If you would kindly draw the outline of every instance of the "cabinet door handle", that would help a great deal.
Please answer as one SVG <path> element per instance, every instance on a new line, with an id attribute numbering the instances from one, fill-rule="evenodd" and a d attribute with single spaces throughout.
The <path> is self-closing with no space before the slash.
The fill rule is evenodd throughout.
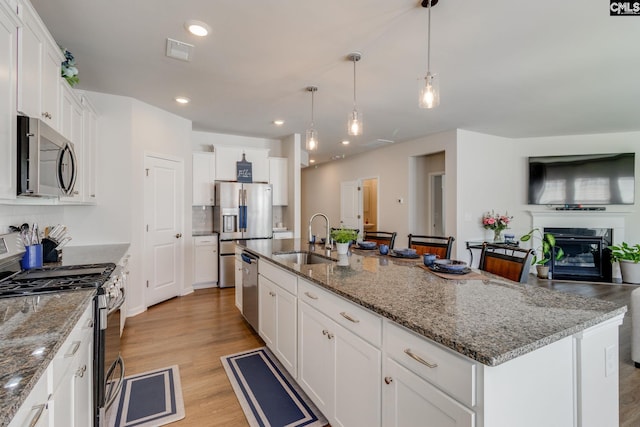
<path id="1" fill-rule="evenodd" d="M 360 322 L 359 320 L 352 317 L 348 314 L 345 312 L 341 312 L 340 314 L 345 318 L 350 321 L 354 323 L 358 323 Z"/>
<path id="2" fill-rule="evenodd" d="M 387 384 L 391 384 L 393 381 L 392 377 L 388 376 L 384 378 L 385 383 Z"/>
<path id="3" fill-rule="evenodd" d="M 310 298 L 314 300 L 318 300 L 318 297 L 313 294 L 309 293 L 311 292 L 305 291 L 305 295 Z"/>
<path id="4" fill-rule="evenodd" d="M 43 412 L 46 407 L 46 404 L 41 404 L 32 407 L 32 411 L 36 410 L 35 414 L 31 420 L 27 425 L 28 427 L 32 427 L 36 426 Z"/>
<path id="5" fill-rule="evenodd" d="M 435 368 L 438 366 L 437 363 L 429 362 L 423 359 L 419 356 L 414 353 L 413 353 L 411 349 L 408 348 L 404 350 L 406 354 L 418 362 L 430 368 Z"/>
<path id="6" fill-rule="evenodd" d="M 273 291 L 269 291 L 269 295 L 273 297 L 277 296 L 276 295 Z"/>
<path id="7" fill-rule="evenodd" d="M 334 338 L 334 334 L 330 333 L 328 333 L 327 336 L 328 339 L 330 340 Z"/>
<path id="8" fill-rule="evenodd" d="M 325 336 L 329 333 L 328 330 L 327 331 L 326 329 L 322 331 L 323 335 L 325 335 Z"/>
<path id="9" fill-rule="evenodd" d="M 65 358 L 73 357 L 75 355 L 79 348 L 81 343 L 81 341 L 75 341 L 72 343 L 71 350 L 64 355 L 64 359 Z"/>

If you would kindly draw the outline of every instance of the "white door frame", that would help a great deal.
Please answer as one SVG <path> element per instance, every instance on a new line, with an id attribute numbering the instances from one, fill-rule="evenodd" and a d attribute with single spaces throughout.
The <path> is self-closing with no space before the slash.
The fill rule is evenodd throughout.
<path id="1" fill-rule="evenodd" d="M 442 235 L 445 235 L 446 225 L 446 213 L 445 198 L 446 182 L 445 180 L 446 176 L 444 171 L 434 172 L 428 173 L 429 191 L 430 192 L 429 199 L 430 206 L 428 210 L 428 221 L 429 227 L 428 234 L 431 235 L 433 231 L 434 217 L 435 196 L 436 192 L 435 189 L 436 181 L 435 177 L 441 176 L 442 178 L 441 185 L 442 183 L 442 189 L 441 193 L 442 197 L 441 204 L 442 209 L 441 213 L 442 223 Z"/>

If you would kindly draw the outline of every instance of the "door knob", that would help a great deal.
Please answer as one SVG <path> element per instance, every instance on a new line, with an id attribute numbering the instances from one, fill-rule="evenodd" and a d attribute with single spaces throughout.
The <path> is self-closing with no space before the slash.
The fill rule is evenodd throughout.
<path id="1" fill-rule="evenodd" d="M 174 236 L 178 239 L 182 237 L 182 234 L 180 233 L 178 233 Z"/>

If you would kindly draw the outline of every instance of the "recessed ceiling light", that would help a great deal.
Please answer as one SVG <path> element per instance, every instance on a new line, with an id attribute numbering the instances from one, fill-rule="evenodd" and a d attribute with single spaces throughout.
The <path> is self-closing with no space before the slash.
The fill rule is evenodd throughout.
<path id="1" fill-rule="evenodd" d="M 188 104 L 190 101 L 189 97 L 179 96 L 175 98 L 175 101 L 181 104 Z"/>
<path id="2" fill-rule="evenodd" d="M 344 140 L 340 142 L 342 143 L 340 144 L 345 145 L 347 145 L 351 142 L 348 140 Z"/>
<path id="3" fill-rule="evenodd" d="M 277 126 L 282 126 L 284 124 L 284 120 L 276 119 L 278 120 L 274 120 L 273 123 L 274 124 Z"/>
<path id="4" fill-rule="evenodd" d="M 206 23 L 199 21 L 194 20 L 190 20 L 185 23 L 185 28 L 192 34 L 201 37 L 207 36 L 210 31 L 210 27 Z"/>
<path id="5" fill-rule="evenodd" d="M 311 163 L 315 163 L 315 160 L 314 159 L 310 159 L 309 162 Z"/>

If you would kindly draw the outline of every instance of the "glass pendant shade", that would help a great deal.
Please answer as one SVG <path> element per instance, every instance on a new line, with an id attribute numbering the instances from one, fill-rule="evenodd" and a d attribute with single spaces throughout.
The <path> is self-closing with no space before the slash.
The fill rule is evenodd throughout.
<path id="1" fill-rule="evenodd" d="M 307 151 L 313 151 L 317 150 L 318 146 L 318 136 L 317 132 L 314 127 L 314 93 L 319 89 L 315 86 L 310 86 L 305 89 L 311 93 L 311 121 L 309 129 L 306 132 L 306 142 L 305 146 Z"/>
<path id="2" fill-rule="evenodd" d="M 314 151 L 317 149 L 318 145 L 318 141 L 317 132 L 315 129 L 311 128 L 306 131 L 306 150 L 309 151 Z"/>
<path id="3" fill-rule="evenodd" d="M 362 114 L 358 112 L 355 108 L 349 115 L 348 122 L 348 134 L 352 136 L 357 136 L 363 134 L 363 127 Z"/>
<path id="4" fill-rule="evenodd" d="M 439 105 L 440 96 L 439 95 L 439 80 L 433 75 L 429 71 L 425 77 L 425 84 L 420 93 L 419 104 L 420 108 L 430 109 L 435 107 Z"/>

